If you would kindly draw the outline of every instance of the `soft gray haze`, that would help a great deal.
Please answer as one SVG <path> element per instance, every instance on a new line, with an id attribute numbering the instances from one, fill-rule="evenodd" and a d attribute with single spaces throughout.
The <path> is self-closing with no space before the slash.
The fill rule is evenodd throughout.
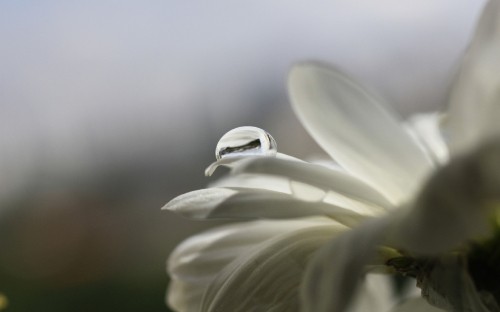
<path id="1" fill-rule="evenodd" d="M 0 272 L 9 278 L 11 284 L 0 284 L 0 292 L 30 300 L 49 310 L 61 307 L 59 293 L 85 285 L 99 285 L 100 280 L 115 280 L 116 276 L 145 284 L 150 277 L 165 281 L 163 264 L 169 251 L 180 239 L 200 227 L 158 209 L 176 194 L 204 186 L 209 181 L 202 176 L 204 167 L 213 160 L 217 138 L 233 127 L 247 125 L 261 126 L 273 134 L 281 151 L 302 157 L 320 151 L 308 138 L 287 104 L 285 84 L 288 69 L 295 61 L 316 59 L 336 64 L 381 93 L 403 114 L 442 107 L 455 64 L 462 54 L 483 1 L 431 0 L 414 1 L 382 0 L 292 1 L 288 0 L 239 2 L 226 0 L 208 1 L 138 0 L 108 1 L 25 1 L 0 1 L 0 203 L 0 223 L 9 225 L 0 234 L 0 246 L 10 246 L 0 258 Z M 44 287 L 27 290 L 21 286 L 37 281 L 44 285 L 54 285 L 54 305 L 47 304 Z M 122 291 L 103 286 L 105 290 L 96 294 Z M 11 311 L 22 311 L 13 301 Z"/>
<path id="2" fill-rule="evenodd" d="M 107 155 L 115 162 L 163 150 L 165 163 L 196 153 L 201 133 L 206 133 L 207 127 L 219 133 L 233 127 L 235 122 L 255 122 L 259 110 L 274 111 L 285 92 L 284 85 L 287 70 L 296 60 L 319 59 L 334 63 L 363 79 L 390 98 L 403 111 L 414 111 L 436 107 L 443 98 L 444 90 L 449 81 L 449 69 L 459 56 L 481 5 L 480 1 L 346 1 L 255 1 L 243 3 L 227 1 L 153 1 L 7 1 L 0 3 L 0 69 L 0 104 L 2 167 L 14 181 L 28 178 L 35 166 L 50 166 L 51 170 L 62 171 L 88 166 Z"/>

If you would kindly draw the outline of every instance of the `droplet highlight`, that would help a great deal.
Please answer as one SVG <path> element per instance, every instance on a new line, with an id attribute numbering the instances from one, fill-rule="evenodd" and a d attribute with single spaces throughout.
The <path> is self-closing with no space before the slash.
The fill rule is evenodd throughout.
<path id="1" fill-rule="evenodd" d="M 243 127 L 239 127 L 231 130 L 222 136 L 216 147 L 216 159 L 219 160 L 228 157 L 259 156 L 276 156 L 277 152 L 277 146 L 276 142 L 272 136 L 264 130 L 256 127 L 245 126 Z"/>

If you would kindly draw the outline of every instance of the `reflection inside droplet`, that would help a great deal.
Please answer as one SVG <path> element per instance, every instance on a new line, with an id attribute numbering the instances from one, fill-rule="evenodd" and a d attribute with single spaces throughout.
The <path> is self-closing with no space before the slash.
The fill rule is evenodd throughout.
<path id="1" fill-rule="evenodd" d="M 242 156 L 275 156 L 277 153 L 277 144 L 273 137 L 265 131 L 256 127 L 244 126 L 246 127 L 239 127 L 231 130 L 222 136 L 216 147 L 216 156 L 217 160 L 227 157 Z"/>

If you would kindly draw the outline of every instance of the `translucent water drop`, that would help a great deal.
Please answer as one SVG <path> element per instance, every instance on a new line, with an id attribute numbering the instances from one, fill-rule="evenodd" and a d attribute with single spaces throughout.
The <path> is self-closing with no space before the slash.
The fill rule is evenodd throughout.
<path id="1" fill-rule="evenodd" d="M 217 160 L 228 157 L 255 156 L 275 156 L 277 153 L 277 144 L 273 137 L 265 131 L 256 127 L 244 126 L 246 127 L 239 127 L 231 130 L 222 136 L 216 147 L 216 156 Z"/>

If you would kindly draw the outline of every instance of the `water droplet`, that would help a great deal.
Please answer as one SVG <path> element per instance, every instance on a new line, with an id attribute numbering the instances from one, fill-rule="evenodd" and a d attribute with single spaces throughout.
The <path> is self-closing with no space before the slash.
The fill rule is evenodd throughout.
<path id="1" fill-rule="evenodd" d="M 239 127 L 231 130 L 222 136 L 216 147 L 216 156 L 217 160 L 227 157 L 256 156 L 275 156 L 277 153 L 277 144 L 273 137 L 265 131 L 256 127 L 244 126 L 246 127 Z"/>

